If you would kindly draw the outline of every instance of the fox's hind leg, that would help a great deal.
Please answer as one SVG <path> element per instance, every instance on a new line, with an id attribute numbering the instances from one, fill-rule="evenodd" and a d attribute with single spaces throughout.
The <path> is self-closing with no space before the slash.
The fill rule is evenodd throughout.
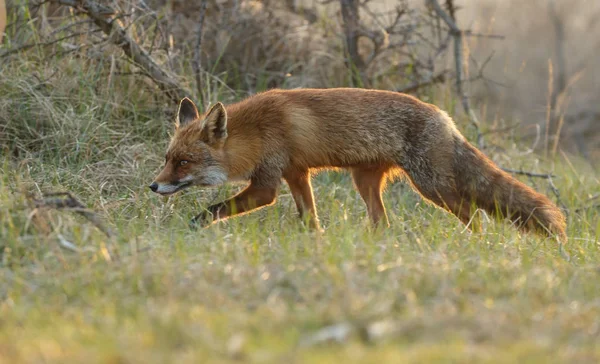
<path id="1" fill-rule="evenodd" d="M 319 230 L 320 229 L 310 178 L 310 172 L 306 170 L 299 171 L 295 170 L 284 173 L 284 178 L 288 184 L 301 219 L 308 218 L 308 221 L 311 228 Z"/>
<path id="2" fill-rule="evenodd" d="M 363 166 L 356 166 L 351 169 L 353 180 L 358 191 L 365 202 L 367 207 L 368 214 L 374 226 L 382 226 L 389 227 L 389 222 L 382 199 L 382 192 L 385 186 L 386 180 L 386 175 L 390 169 L 390 166 L 372 165 L 367 165 Z"/>

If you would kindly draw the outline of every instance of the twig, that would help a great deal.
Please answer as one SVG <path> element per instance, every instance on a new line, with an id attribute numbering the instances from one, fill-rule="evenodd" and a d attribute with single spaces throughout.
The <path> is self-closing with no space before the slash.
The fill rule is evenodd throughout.
<path id="1" fill-rule="evenodd" d="M 593 196 L 588 199 L 587 202 L 590 202 L 600 198 L 600 194 L 597 194 Z"/>
<path id="2" fill-rule="evenodd" d="M 43 208 L 66 209 L 77 213 L 83 216 L 96 226 L 101 231 L 108 237 L 113 238 L 114 234 L 111 229 L 105 226 L 100 216 L 95 212 L 85 208 L 85 206 L 80 202 L 69 192 L 60 192 L 56 193 L 45 193 L 42 199 L 32 199 L 36 208 Z"/>
<path id="3" fill-rule="evenodd" d="M 556 197 L 557 203 L 562 209 L 565 213 L 567 217 L 568 219 L 569 217 L 569 210 L 566 206 L 562 201 L 559 189 L 555 186 L 553 182 L 552 175 L 549 175 L 547 179 L 549 184 L 550 188 Z"/>
<path id="4" fill-rule="evenodd" d="M 486 82 L 490 82 L 498 86 L 507 87 L 506 85 L 502 83 L 488 78 L 484 75 L 485 69 L 495 54 L 495 51 L 492 51 L 484 61 L 480 67 L 477 60 L 472 56 L 471 59 L 477 68 L 477 72 L 476 76 L 470 78 L 466 81 L 471 82 L 479 80 L 483 80 Z"/>
<path id="5" fill-rule="evenodd" d="M 99 28 L 98 30 L 84 31 L 70 34 L 50 41 L 41 43 L 35 42 L 37 43 L 30 43 L 17 47 L 8 50 L 0 54 L 0 58 L 6 57 L 11 54 L 26 50 L 38 46 L 43 47 L 52 45 L 61 42 L 61 41 L 96 32 L 100 32 Z"/>
<path id="6" fill-rule="evenodd" d="M 207 5 L 207 0 L 203 0 L 201 5 L 198 24 L 196 34 L 196 40 L 195 51 L 193 61 L 193 66 L 194 70 L 199 101 L 202 108 L 204 109 L 206 105 L 204 105 L 204 99 L 202 87 L 201 62 L 201 50 L 204 21 Z"/>
<path id="7" fill-rule="evenodd" d="M 537 173 L 519 170 L 517 170 L 506 168 L 501 168 L 503 171 L 514 174 L 520 175 L 524 175 L 530 177 L 544 178 L 548 179 L 551 178 L 556 177 L 555 175 L 551 174 Z"/>
<path id="8" fill-rule="evenodd" d="M 592 209 L 600 207 L 600 203 L 595 203 L 597 204 L 589 204 L 591 205 L 581 207 L 574 210 L 577 213 L 590 209 Z M 596 194 L 598 195 L 593 196 L 587 200 L 586 201 L 585 203 L 589 203 L 599 198 L 600 198 L 600 194 Z"/>
<path id="9" fill-rule="evenodd" d="M 410 93 L 414 92 L 423 87 L 445 82 L 446 78 L 447 71 L 444 71 L 426 81 L 419 82 L 415 82 L 402 88 L 396 89 L 397 92 L 406 93 Z"/>
<path id="10" fill-rule="evenodd" d="M 552 178 L 557 177 L 553 174 L 547 173 L 548 174 L 530 172 L 526 171 L 519 170 L 515 170 L 501 167 L 502 170 L 509 173 L 527 176 L 531 178 L 543 178 L 547 180 L 549 186 L 556 198 L 557 203 L 566 215 L 568 219 L 569 215 L 569 210 L 566 206 L 562 201 L 560 191 L 555 185 Z"/>
<path id="11" fill-rule="evenodd" d="M 574 210 L 577 213 L 579 213 L 584 211 L 593 209 L 598 208 L 600 208 L 600 203 L 596 203 L 598 204 L 594 204 L 587 206 L 583 206 L 585 207 L 578 208 Z"/>
<path id="12" fill-rule="evenodd" d="M 476 33 L 470 30 L 466 30 L 462 32 L 464 36 L 475 37 L 484 38 L 497 39 L 501 39 L 501 40 L 505 39 L 505 35 L 494 34 Z"/>

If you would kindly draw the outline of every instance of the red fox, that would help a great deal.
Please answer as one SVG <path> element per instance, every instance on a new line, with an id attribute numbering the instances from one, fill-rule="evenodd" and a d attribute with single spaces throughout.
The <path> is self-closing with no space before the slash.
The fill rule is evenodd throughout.
<path id="1" fill-rule="evenodd" d="M 566 243 L 565 216 L 548 198 L 508 175 L 465 139 L 448 115 L 437 107 L 405 94 L 388 91 L 343 88 L 319 89 L 272 90 L 252 96 L 240 102 L 226 106 L 219 102 L 201 116 L 192 100 L 184 97 L 179 106 L 174 135 L 167 150 L 164 168 L 149 187 L 156 193 L 168 195 L 192 186 L 213 186 L 236 180 L 249 181 L 249 185 L 233 198 L 211 206 L 192 220 L 193 224 L 206 226 L 215 221 L 246 213 L 274 203 L 282 180 L 287 182 L 300 216 L 308 220 L 312 228 L 320 229 L 311 184 L 311 173 L 322 169 L 341 168 L 350 170 L 356 188 L 366 204 L 372 224 L 390 226 L 381 196 L 386 183 L 398 176 L 405 176 L 424 199 L 456 215 L 463 223 L 468 224 L 474 209 L 478 207 L 493 215 L 510 219 L 522 230 L 532 230 L 545 235 L 556 236 Z"/>

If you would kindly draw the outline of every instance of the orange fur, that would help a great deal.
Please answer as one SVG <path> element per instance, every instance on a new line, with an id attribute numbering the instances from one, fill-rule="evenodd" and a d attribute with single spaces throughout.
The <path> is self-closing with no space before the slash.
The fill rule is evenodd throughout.
<path id="1" fill-rule="evenodd" d="M 208 223 L 274 203 L 282 178 L 288 183 L 300 215 L 307 217 L 314 228 L 319 226 L 310 180 L 311 171 L 330 168 L 350 169 L 355 184 L 365 203 L 372 222 L 381 225 L 389 225 L 381 195 L 387 181 L 395 175 L 406 174 L 414 188 L 427 200 L 453 213 L 465 224 L 470 220 L 473 206 L 478 206 L 492 214 L 511 219 L 519 228 L 555 235 L 566 243 L 565 220 L 559 209 L 547 198 L 502 171 L 489 159 L 465 140 L 446 113 L 436 107 L 404 94 L 377 90 L 340 88 L 325 89 L 273 90 L 256 95 L 226 107 L 219 103 L 204 115 L 199 116 L 192 102 L 185 98 L 180 106 L 177 128 L 166 155 L 166 166 L 156 179 L 157 192 L 168 194 L 192 185 L 211 185 L 233 180 L 249 180 L 249 187 L 233 198 L 208 208 L 207 212 L 196 217 L 195 222 Z"/>

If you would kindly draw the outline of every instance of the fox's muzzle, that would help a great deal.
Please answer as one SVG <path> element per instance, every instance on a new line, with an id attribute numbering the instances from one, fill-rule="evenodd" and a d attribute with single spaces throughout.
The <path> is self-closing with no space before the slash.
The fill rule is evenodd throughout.
<path id="1" fill-rule="evenodd" d="M 193 185 L 193 184 L 190 178 L 186 180 L 180 180 L 174 183 L 160 183 L 155 181 L 148 186 L 153 192 L 163 195 L 169 195 L 175 193 Z"/>
<path id="2" fill-rule="evenodd" d="M 154 182 L 148 186 L 153 192 L 157 192 L 158 186 L 159 185 L 155 182 Z"/>

